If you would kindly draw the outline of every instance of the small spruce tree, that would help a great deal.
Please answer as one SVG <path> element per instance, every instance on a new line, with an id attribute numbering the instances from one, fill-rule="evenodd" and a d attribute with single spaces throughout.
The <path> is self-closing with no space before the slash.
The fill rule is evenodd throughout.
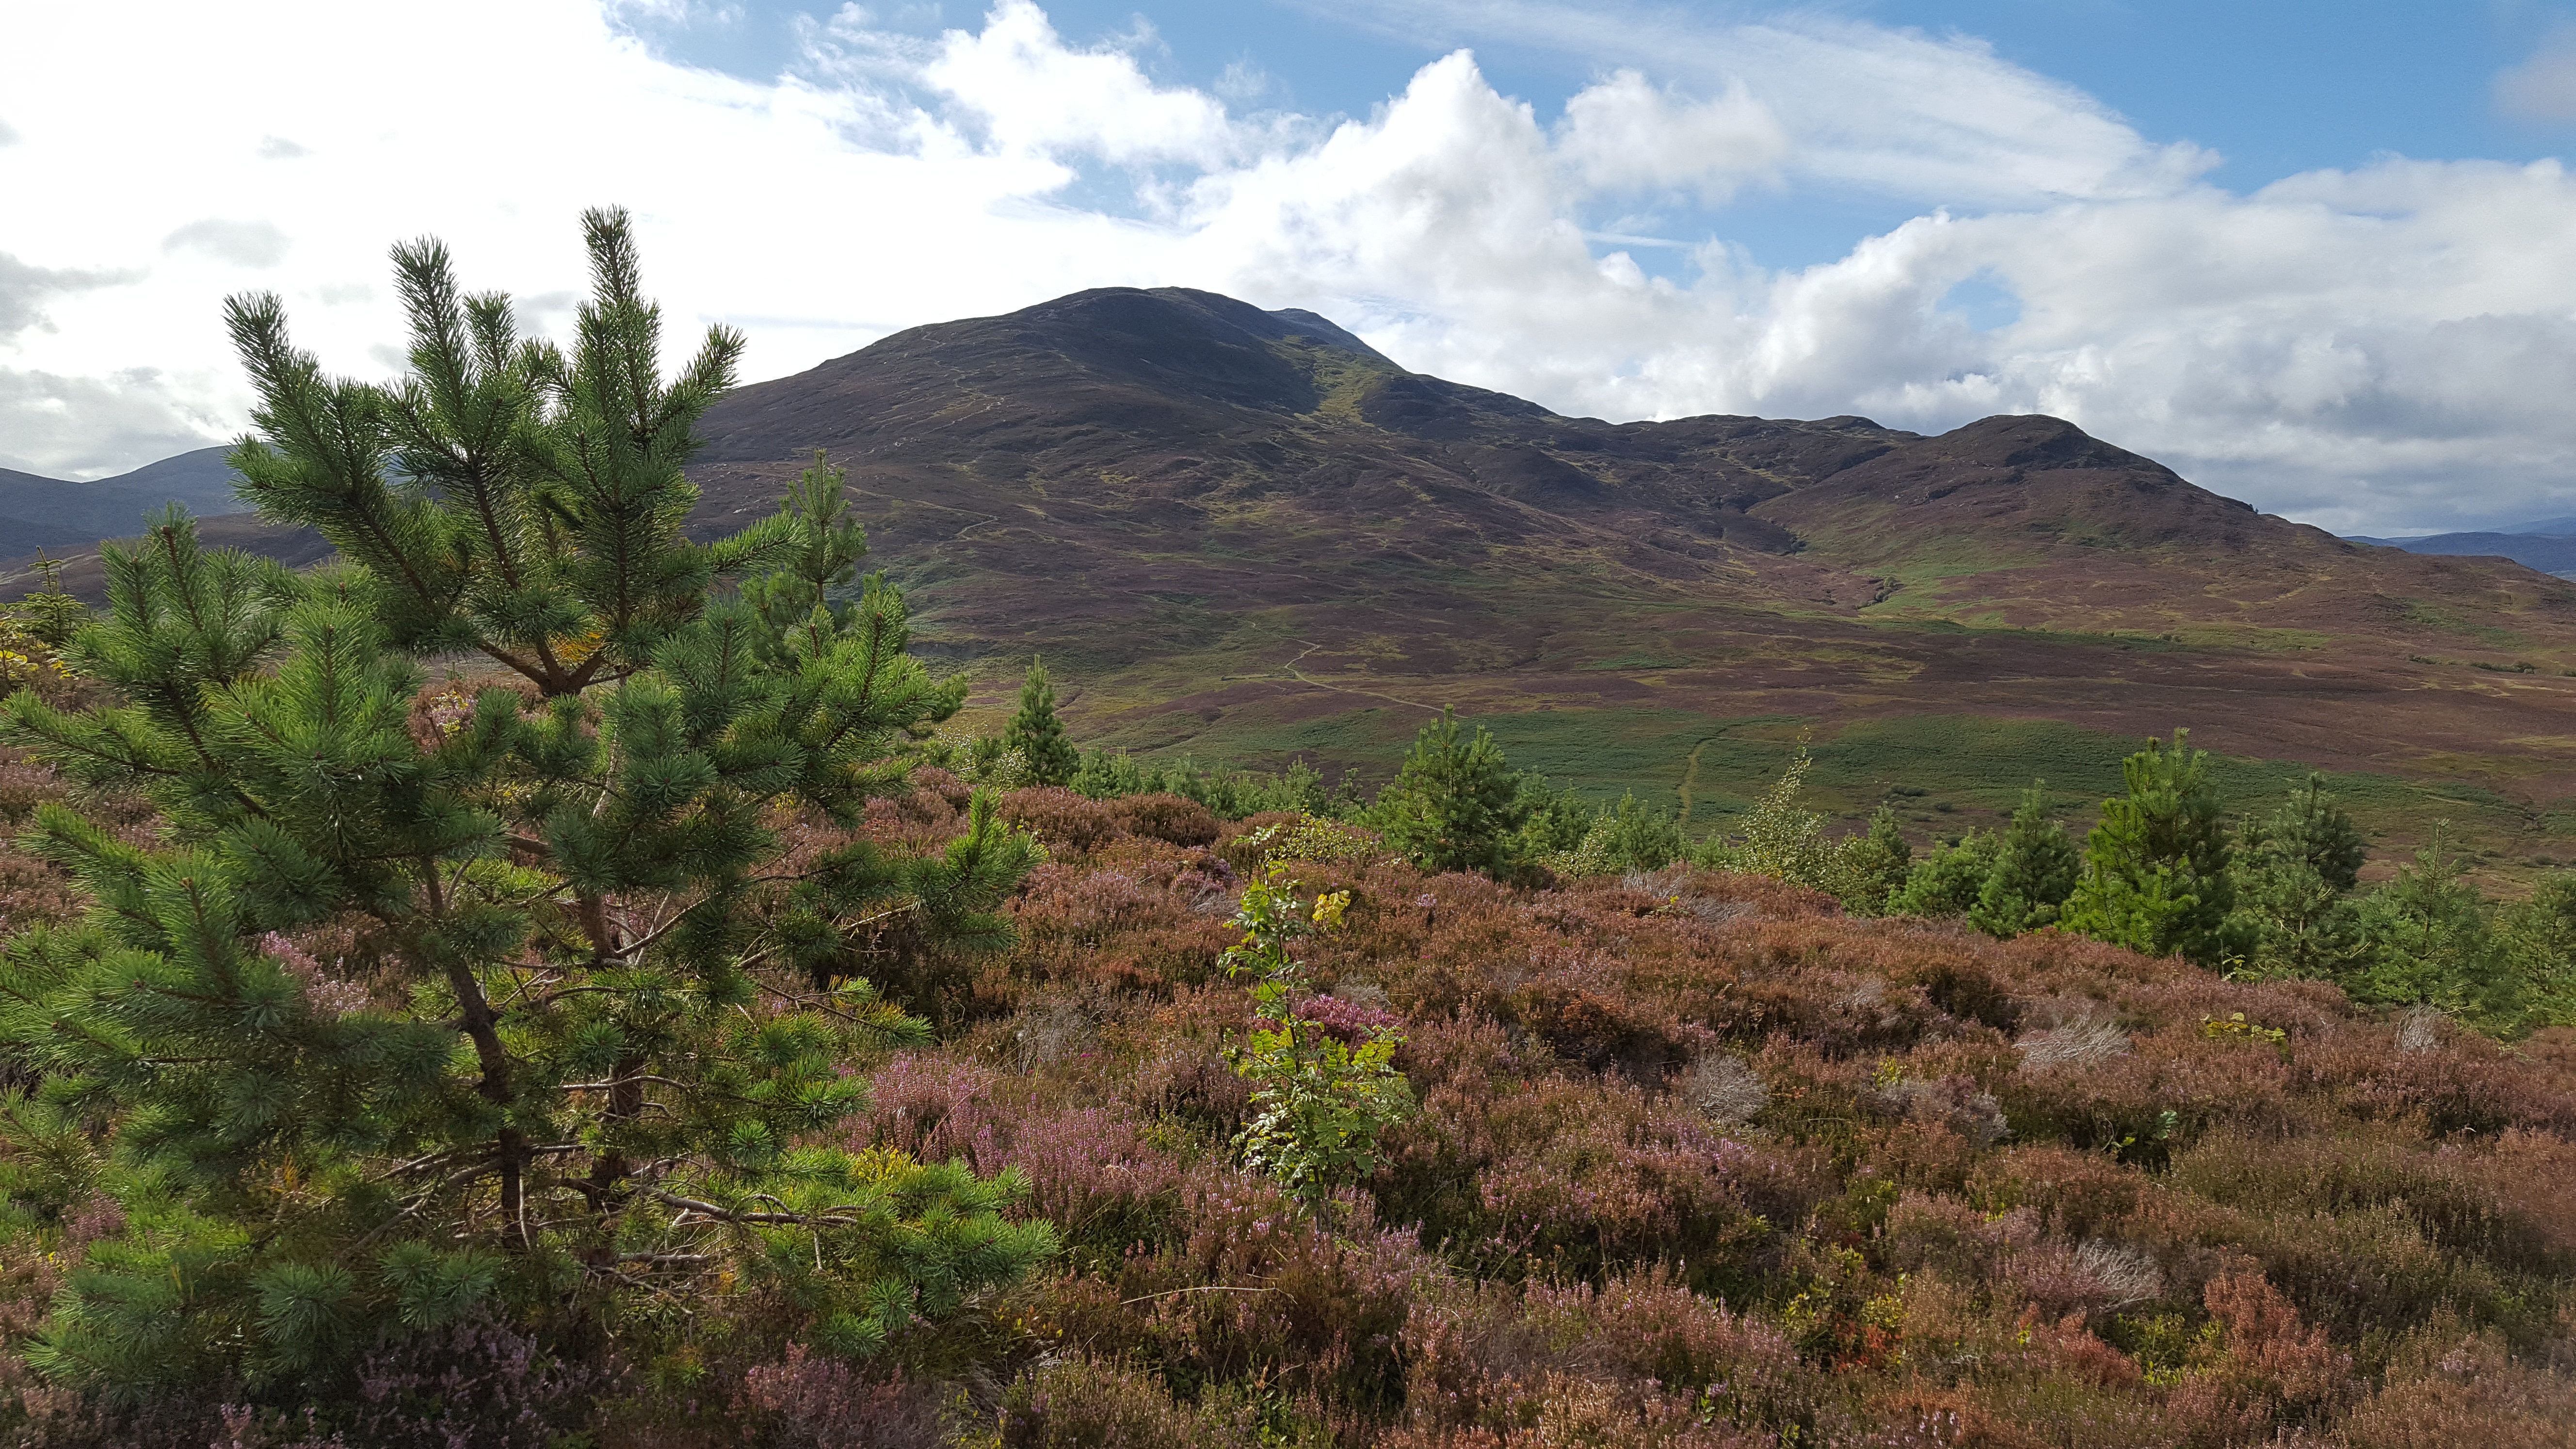
<path id="1" fill-rule="evenodd" d="M 1033 661 L 1024 679 L 1018 708 L 1001 739 L 1006 748 L 1018 751 L 1025 762 L 1029 784 L 1045 786 L 1070 785 L 1081 765 L 1079 753 L 1067 737 L 1056 711 L 1051 681 L 1042 661 Z"/>
<path id="2" fill-rule="evenodd" d="M 507 298 L 462 295 L 436 242 L 396 248 L 398 286 L 413 326 L 408 374 L 391 387 L 331 379 L 291 344 L 275 296 L 234 298 L 228 319 L 257 391 L 256 432 L 231 457 L 263 515 L 318 528 L 347 562 L 308 577 L 200 544 L 176 509 L 107 560 L 111 608 L 71 649 L 119 701 L 77 713 L 20 692 L 6 702 L 6 737 L 92 787 L 139 792 L 159 808 L 162 831 L 142 841 L 48 803 L 32 839 L 96 898 L 85 923 L 21 931 L 0 955 L 0 1037 L 38 1085 L 9 1108 L 43 1132 L 79 1131 L 108 1149 L 101 1180 L 128 1226 L 87 1246 L 27 1355 L 43 1372 L 129 1400 L 204 1386 L 275 1402 L 328 1394 L 370 1348 L 478 1320 L 646 1351 L 688 1326 L 666 1304 L 756 1294 L 809 1344 L 862 1356 L 1044 1256 L 1049 1230 L 1004 1220 L 1018 1181 L 813 1143 L 867 1101 L 850 1061 L 928 1030 L 879 1000 L 863 976 L 891 928 L 926 948 L 990 949 L 1010 939 L 998 906 L 1036 857 L 979 796 L 961 838 L 931 857 L 884 855 L 855 831 L 868 797 L 901 781 L 891 746 L 963 699 L 909 658 L 902 600 L 880 580 L 834 601 L 862 546 L 837 505 L 838 477 L 810 470 L 777 518 L 706 546 L 683 537 L 694 422 L 730 381 L 741 339 L 721 328 L 667 381 L 624 214 L 584 217 L 595 283 L 569 354 L 515 336 Z M 421 660 L 480 654 L 507 675 L 433 685 Z M 323 926 L 368 943 L 364 973 L 298 943 Z M 727 573 L 750 575 L 740 598 L 709 594 Z"/>
<path id="3" fill-rule="evenodd" d="M 1971 924 L 1988 934 L 2004 939 L 2056 923 L 2079 878 L 2081 859 L 2059 823 L 2049 817 L 2044 781 L 2035 780 L 2023 797 L 1996 850 L 1994 861 L 1967 916 Z"/>

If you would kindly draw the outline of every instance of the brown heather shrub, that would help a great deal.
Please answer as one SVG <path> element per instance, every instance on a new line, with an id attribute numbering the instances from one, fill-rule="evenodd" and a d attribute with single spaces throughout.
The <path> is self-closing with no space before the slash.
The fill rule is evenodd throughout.
<path id="1" fill-rule="evenodd" d="M 2457 1445 L 2489 1449 L 2576 1449 L 2576 1378 L 2515 1358 L 2494 1335 L 2436 1331 L 2418 1335 L 2390 1368 L 2382 1388 L 2341 1420 L 2335 1437 L 2345 1449 L 2453 1449 Z"/>
<path id="2" fill-rule="evenodd" d="M 25 825 L 39 804 L 68 800 L 72 793 L 70 787 L 49 767 L 27 763 L 17 751 L 0 751 L 0 819 L 14 826 Z"/>
<path id="3" fill-rule="evenodd" d="M 1559 1365 L 1594 1375 L 1653 1382 L 1669 1390 L 1715 1390 L 1732 1422 L 1751 1428 L 1811 1427 L 1833 1394 L 1775 1326 L 1734 1315 L 1720 1302 L 1691 1291 L 1660 1264 L 1635 1274 L 1615 1276 L 1601 1286 L 1533 1284 L 1527 1291 L 1523 1322 Z"/>
<path id="4" fill-rule="evenodd" d="M 1551 1371 L 1534 1382 L 1512 1381 L 1490 1413 L 1497 1423 L 1401 1429 L 1379 1441 L 1383 1449 L 1556 1449 L 1560 1446 L 1594 1446 L 1598 1449 L 1750 1449 L 1777 1444 L 1776 1438 L 1741 1429 L 1723 1420 L 1709 1421 L 1694 1398 L 1660 1392 L 1651 1385 L 1606 1382 Z"/>
<path id="5" fill-rule="evenodd" d="M 1543 1044 L 1561 1060 L 1597 1072 L 1615 1067 L 1633 1079 L 1654 1080 L 1664 1068 L 1716 1047 L 1711 1033 L 1634 999 L 1605 972 L 1588 971 L 1579 966 L 1520 985 L 1499 1003 L 1502 1018 Z"/>
<path id="6" fill-rule="evenodd" d="M 1202 804 L 1178 795 L 1163 793 L 1126 797 L 1109 803 L 1112 819 L 1126 832 L 1186 847 L 1204 847 L 1217 843 L 1222 825 L 1215 813 Z"/>
<path id="7" fill-rule="evenodd" d="M 2511 1057 L 2493 1043 L 2465 1032 L 2436 1051 L 2404 1052 L 2397 1049 L 2395 1025 L 2353 1028 L 2297 1053 L 2293 1061 L 2305 1087 L 2356 1118 L 2411 1123 L 2434 1137 L 2465 1131 L 2488 1135 L 2516 1125 L 2566 1135 L 2576 1132 L 2576 1095 L 2544 1065 Z"/>
<path id="8" fill-rule="evenodd" d="M 2175 1148 L 2214 1125 L 2275 1134 L 2288 1131 L 2299 1115 L 2291 1102 L 2295 1079 L 2290 1065 L 2264 1043 L 2206 1037 L 2195 1022 L 2190 1032 L 2165 1031 L 2133 1037 L 2131 1051 L 2102 1060 L 2017 1071 L 1996 1090 L 2015 1138 L 2031 1142 L 2057 1140 L 2153 1166 Z"/>
<path id="9" fill-rule="evenodd" d="M 915 791 L 935 795 L 953 811 L 964 812 L 971 802 L 973 787 L 952 772 L 933 766 L 917 766 L 910 772 L 909 781 Z"/>
<path id="10" fill-rule="evenodd" d="M 1015 828 L 1034 834 L 1049 850 L 1060 855 L 1083 856 L 1123 832 L 1110 807 L 1063 787 L 1043 786 L 1013 790 L 1002 796 L 996 809 L 1001 818 Z"/>
<path id="11" fill-rule="evenodd" d="M 2386 1207 L 2398 1213 L 2430 1243 L 2446 1252 L 2480 1258 L 2502 1269 L 2547 1276 L 2576 1274 L 2576 1255 L 2565 1235 L 2571 1225 L 2562 1178 L 2558 1201 L 2543 1208 L 2511 1193 L 2503 1180 L 2520 1165 L 2498 1145 L 2459 1140 L 2435 1146 L 2384 1132 L 2332 1141 L 2259 1139 L 2232 1131 L 2217 1133 L 2174 1158 L 2164 1184 L 2218 1203 L 2273 1218 L 2306 1220 Z M 2540 1160 L 2576 1167 L 2563 1144 Z M 2517 1133 L 2515 1149 L 2536 1141 L 2527 1133 Z"/>
<path id="12" fill-rule="evenodd" d="M 1167 859 L 1103 870 L 1050 861 L 1033 872 L 1009 908 L 1021 940 L 1004 964 L 1012 973 L 1036 980 L 1087 983 L 1115 992 L 1165 993 L 1175 984 L 1200 984 L 1212 978 L 1220 955 L 1233 938 L 1220 911 L 1231 908 L 1224 884 Z"/>
<path id="13" fill-rule="evenodd" d="M 2204 1306 L 2223 1331 L 2218 1361 L 2183 1378 L 2170 1395 L 2171 1408 L 2189 1427 L 2189 1443 L 2213 1445 L 2234 1444 L 2268 1436 L 2276 1428 L 2319 1427 L 2360 1392 L 2349 1355 L 2336 1351 L 2322 1329 L 2305 1325 L 2289 1299 L 2257 1273 L 2232 1273 L 2212 1280 L 2204 1291 Z"/>
<path id="14" fill-rule="evenodd" d="M 1696 1286 L 1712 1287 L 1777 1249 L 1780 1226 L 1797 1222 L 1828 1191 L 1822 1162 L 1810 1151 L 1722 1135 L 1686 1105 L 1618 1081 L 1594 1082 L 1546 1077 L 1473 1089 L 1453 1081 L 1424 1093 L 1421 1115 L 1388 1134 L 1390 1162 L 1378 1189 L 1389 1212 L 1422 1220 L 1424 1236 L 1500 1270 L 1522 1263 L 1589 1277 L 1623 1266 L 1665 1261 L 1688 1264 Z"/>
<path id="15" fill-rule="evenodd" d="M 1259 1440 L 1256 1428 L 1244 1419 L 1196 1410 L 1179 1404 L 1154 1375 L 1081 1353 L 1043 1360 L 1010 1386 L 997 1420 L 999 1449 L 1230 1449 Z"/>
<path id="16" fill-rule="evenodd" d="M 0 844 L 0 928 L 11 932 L 38 924 L 59 925 L 74 921 L 86 911 L 88 900 L 60 870 L 7 844 Z"/>
<path id="17" fill-rule="evenodd" d="M 844 1362 L 812 1356 L 803 1345 L 790 1344 L 781 1362 L 752 1366 L 743 1372 L 734 1400 L 738 1428 L 779 1449 L 936 1449 L 952 1442 L 946 1430 L 952 1396 L 906 1380 L 899 1371 L 887 1377 L 868 1377 Z"/>
<path id="18" fill-rule="evenodd" d="M 1377 1229 L 1365 1198 L 1343 1196 L 1333 1210 L 1336 1223 L 1320 1223 L 1268 1181 L 1231 1177 L 1192 1184 L 1183 1191 L 1174 1244 L 1130 1253 L 1109 1273 L 1114 1293 L 1061 1294 L 1049 1305 L 1067 1338 L 1099 1351 L 1154 1362 L 1177 1384 L 1249 1380 L 1384 1415 L 1401 1404 L 1405 1372 L 1398 1346 L 1419 1281 L 1442 1270 L 1408 1232 Z"/>
<path id="19" fill-rule="evenodd" d="M 2104 1235 L 2134 1211 L 2149 1182 L 2142 1172 L 2120 1166 L 2105 1155 L 2072 1150 L 2056 1144 L 2013 1146 L 1986 1159 L 1970 1179 L 1967 1198 L 1989 1213 L 2027 1207 L 2045 1231 L 2076 1238 Z"/>

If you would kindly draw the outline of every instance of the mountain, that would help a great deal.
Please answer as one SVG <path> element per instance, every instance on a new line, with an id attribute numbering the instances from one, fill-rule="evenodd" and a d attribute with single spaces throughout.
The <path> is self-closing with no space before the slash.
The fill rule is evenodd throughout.
<path id="1" fill-rule="evenodd" d="M 2434 808 L 2538 832 L 2576 787 L 2576 586 L 2510 563 L 2368 546 L 2262 514 L 2053 417 L 1995 417 L 1931 438 L 1850 416 L 1803 422 L 1727 416 L 1613 424 L 1409 371 L 1322 317 L 1183 289 L 1100 289 L 1001 316 L 916 327 L 806 372 L 737 389 L 708 414 L 693 531 L 710 536 L 764 515 L 817 447 L 848 468 L 879 565 L 907 586 L 924 647 L 969 667 L 997 704 L 1031 653 L 1044 654 L 1085 740 L 1278 761 L 1292 753 L 1379 766 L 1441 704 L 1493 723 L 1519 760 L 1598 788 L 1678 792 L 1682 804 L 1739 801 L 1779 769 L 1798 730 L 1811 727 L 1835 808 L 1862 808 L 1895 784 L 1934 785 L 1990 812 L 2035 772 L 2064 790 L 2100 791 L 2136 737 L 2190 724 L 2197 743 L 2269 765 L 2260 787 L 2299 765 L 2446 783 Z"/>
<path id="2" fill-rule="evenodd" d="M 2544 520 L 2541 524 L 2490 532 L 2460 532 L 2399 539 L 2354 539 L 2420 554 L 2450 556 L 2480 556 L 2505 558 L 2543 572 L 2576 579 L 2576 538 L 2547 530 L 2576 520 Z"/>
<path id="3" fill-rule="evenodd" d="M 88 482 L 67 481 L 0 469 L 0 558 L 38 550 L 87 549 L 103 536 L 133 533 L 144 517 L 175 501 L 202 517 L 244 511 L 233 495 L 234 474 L 224 460 L 229 447 L 215 446 L 173 456 L 114 477 Z"/>

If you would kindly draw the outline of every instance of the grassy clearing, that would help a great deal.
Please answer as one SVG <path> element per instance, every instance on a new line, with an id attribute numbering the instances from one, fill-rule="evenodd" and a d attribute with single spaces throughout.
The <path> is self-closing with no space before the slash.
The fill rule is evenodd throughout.
<path id="1" fill-rule="evenodd" d="M 2043 777 L 2071 829 L 2089 828 L 2101 800 L 2122 790 L 2120 763 L 2143 741 L 2053 721 L 1962 715 L 1905 715 L 1858 721 L 1829 736 L 1811 737 L 1810 803 L 1831 818 L 1857 823 L 1882 803 L 1894 804 L 1917 839 L 1952 838 L 1971 827 L 1991 828 L 2007 817 L 2032 779 Z M 1717 828 L 1747 809 L 1781 775 L 1809 721 L 1784 715 L 1719 718 L 1686 711 L 1643 708 L 1556 708 L 1468 715 L 1492 731 L 1513 762 L 1600 801 L 1631 791 L 1654 804 L 1687 805 L 1694 830 Z M 2457 781 L 2418 782 L 2370 772 L 2326 771 L 2329 784 L 2368 832 L 2381 859 L 2402 858 L 2443 819 L 2458 845 L 2480 856 L 2499 882 L 2524 873 L 2535 856 L 2576 856 L 2576 802 L 2564 813 L 2535 812 L 2483 786 Z M 1391 774 L 1424 712 L 1391 704 L 1288 724 L 1227 720 L 1190 740 L 1189 752 L 1276 766 L 1301 756 L 1336 778 L 1345 767 L 1374 782 Z M 2232 810 L 2267 809 L 2311 768 L 2293 761 L 2213 754 L 2217 778 Z"/>

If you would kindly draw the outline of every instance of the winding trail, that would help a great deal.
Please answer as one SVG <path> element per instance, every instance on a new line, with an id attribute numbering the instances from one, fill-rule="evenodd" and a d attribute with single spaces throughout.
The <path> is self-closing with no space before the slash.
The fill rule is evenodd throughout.
<path id="1" fill-rule="evenodd" d="M 1712 735 L 1696 742 L 1686 758 L 1686 774 L 1677 791 L 1681 803 L 1678 823 L 1687 825 L 1693 806 L 1693 793 L 1702 752 L 1707 744 L 1717 737 Z"/>
<path id="2" fill-rule="evenodd" d="M 1300 671 L 1296 665 L 1310 654 L 1323 647 L 1319 644 L 1301 640 L 1307 647 L 1283 666 L 1286 672 L 1300 682 L 1316 688 L 1386 701 L 1435 713 L 1440 713 L 1440 707 L 1381 693 L 1354 689 L 1313 679 Z"/>

